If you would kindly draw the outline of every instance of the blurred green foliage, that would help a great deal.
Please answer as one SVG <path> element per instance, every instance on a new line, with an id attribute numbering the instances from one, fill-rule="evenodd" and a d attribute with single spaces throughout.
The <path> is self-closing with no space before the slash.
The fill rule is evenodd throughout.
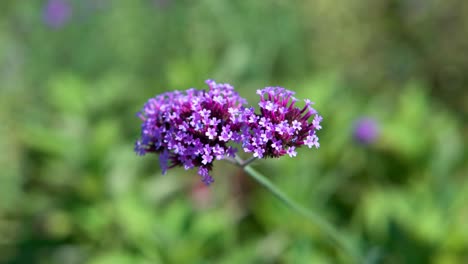
<path id="1" fill-rule="evenodd" d="M 332 0 L 296 1 L 142 0 L 138 1 L 108 0 L 64 0 L 73 7 L 71 17 L 58 28 L 44 24 L 45 1 L 23 1 L 5 0 L 0 3 L 0 171 L 0 263 L 117 264 L 140 263 L 348 263 L 346 256 L 330 247 L 320 231 L 280 203 L 238 169 L 219 161 L 214 169 L 215 184 L 208 188 L 201 186 L 194 171 L 172 170 L 164 177 L 160 175 L 156 156 L 137 157 L 133 152 L 133 143 L 139 133 L 139 121 L 134 115 L 148 98 L 164 91 L 194 87 L 203 88 L 205 78 L 232 83 L 253 105 L 256 101 L 255 89 L 271 85 L 280 85 L 296 91 L 299 98 L 311 98 L 324 118 L 320 150 L 302 149 L 296 158 L 258 161 L 254 165 L 294 198 L 332 222 L 366 257 L 366 263 L 468 263 L 468 166 L 467 162 L 468 40 L 468 2 L 460 0 L 336 1 Z M 382 133 L 372 145 L 360 145 L 352 138 L 354 120 L 367 115 L 378 121 Z"/>

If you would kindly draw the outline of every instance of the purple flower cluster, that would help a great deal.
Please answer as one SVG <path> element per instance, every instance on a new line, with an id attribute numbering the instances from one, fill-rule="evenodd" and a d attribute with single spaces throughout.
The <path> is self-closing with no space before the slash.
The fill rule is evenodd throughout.
<path id="1" fill-rule="evenodd" d="M 260 112 L 256 114 L 254 108 L 243 107 L 247 102 L 236 93 L 230 84 L 218 84 L 211 80 L 205 81 L 209 87 L 208 91 L 192 89 L 182 92 L 177 91 L 165 93 L 150 99 L 145 105 L 139 116 L 143 120 L 141 138 L 135 143 L 135 151 L 140 155 L 151 153 L 159 154 L 161 168 L 164 174 L 169 167 L 182 166 L 186 169 L 197 167 L 203 182 L 208 185 L 213 182 L 213 178 L 208 174 L 212 169 L 213 161 L 235 156 L 237 150 L 230 143 L 241 144 L 245 152 L 253 153 L 254 157 L 260 158 L 269 157 L 279 157 L 285 155 L 296 156 L 296 148 L 303 145 L 319 147 L 316 131 L 321 129 L 320 123 L 322 118 L 311 106 L 311 102 L 306 99 L 304 108 L 299 108 L 295 106 L 297 99 L 293 97 L 294 93 L 280 87 L 270 87 L 256 91 L 260 96 Z"/>
<path id="2" fill-rule="evenodd" d="M 294 96 L 294 92 L 285 89 L 280 87 L 268 87 L 256 92 L 260 97 L 259 108 L 260 106 L 260 114 L 256 115 L 250 115 L 247 124 L 249 128 L 249 134 L 243 141 L 243 147 L 244 151 L 253 153 L 253 156 L 258 158 L 269 157 L 279 157 L 287 154 L 291 157 L 297 156 L 296 148 L 306 144 L 310 148 L 314 146 L 318 149 L 319 145 L 316 131 L 321 129 L 320 123 L 322 119 L 318 114 L 316 110 L 312 108 L 310 100 L 305 100 L 305 105 L 302 109 L 295 106 L 297 100 Z M 307 120 L 314 115 L 311 123 Z M 246 112 L 252 112 L 252 109 L 247 109 Z"/>
<path id="3" fill-rule="evenodd" d="M 215 159 L 219 160 L 228 157 L 234 157 L 236 149 L 228 145 L 229 142 L 241 142 L 239 133 L 243 123 L 236 117 L 246 100 L 240 97 L 229 84 L 218 84 L 212 80 L 208 80 L 209 91 L 190 89 L 185 92 L 176 91 L 165 93 L 149 100 L 139 114 L 143 121 L 141 138 L 136 142 L 135 151 L 141 155 L 151 152 L 158 153 L 160 157 L 160 165 L 164 174 L 169 167 L 182 166 L 186 169 L 198 167 L 198 173 L 207 185 L 214 181 L 208 172 L 212 169 L 212 164 Z"/>

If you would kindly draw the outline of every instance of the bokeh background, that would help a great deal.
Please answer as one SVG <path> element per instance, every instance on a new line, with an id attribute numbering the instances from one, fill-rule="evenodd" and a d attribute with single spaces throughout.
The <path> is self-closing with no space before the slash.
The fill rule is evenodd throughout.
<path id="1" fill-rule="evenodd" d="M 133 144 L 139 135 L 140 121 L 134 116 L 148 98 L 164 91 L 205 88 L 205 78 L 230 83 L 254 105 L 258 100 L 254 90 L 276 84 L 295 91 L 298 98 L 310 98 L 324 118 L 320 150 L 301 149 L 296 157 L 256 161 L 254 165 L 293 198 L 332 223 L 365 256 L 367 263 L 468 263 L 468 170 L 467 166 L 468 60 L 468 2 L 463 0 L 366 0 L 358 1 L 312 0 L 231 1 L 225 0 L 43 0 L 29 1 L 1 0 L 0 9 L 0 263 L 115 264 L 142 263 L 349 263 L 344 254 L 329 244 L 321 231 L 281 203 L 238 169 L 219 160 L 214 166 L 215 183 L 209 188 L 202 185 L 196 171 L 172 170 L 162 177 L 156 156 L 137 157 L 133 152 Z"/>

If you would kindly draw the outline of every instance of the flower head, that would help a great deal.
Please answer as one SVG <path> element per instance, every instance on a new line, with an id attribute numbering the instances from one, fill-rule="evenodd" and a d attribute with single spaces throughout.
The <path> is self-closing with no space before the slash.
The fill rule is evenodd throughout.
<path id="1" fill-rule="evenodd" d="M 141 136 L 134 146 L 137 154 L 142 155 L 149 153 L 159 154 L 160 164 L 164 174 L 169 167 L 182 166 L 187 169 L 198 167 L 198 173 L 206 184 L 210 184 L 213 180 L 209 173 L 212 168 L 212 164 L 215 159 L 221 159 L 235 154 L 235 149 L 227 145 L 228 141 L 232 140 L 233 133 L 239 133 L 243 124 L 237 121 L 236 114 L 245 102 L 234 90 L 230 84 L 219 84 L 209 79 L 206 83 L 210 86 L 208 91 L 192 89 L 183 92 L 177 91 L 164 93 L 148 100 L 138 116 L 142 119 Z"/>
<path id="2" fill-rule="evenodd" d="M 287 154 L 292 157 L 297 155 L 295 149 L 303 145 L 311 146 L 319 147 L 318 138 L 315 131 L 321 129 L 321 125 L 322 117 L 318 115 L 316 110 L 311 107 L 312 103 L 308 100 L 305 100 L 305 106 L 301 108 L 296 106 L 297 99 L 293 97 L 294 93 L 281 87 L 267 87 L 256 92 L 260 97 L 260 101 L 258 104 L 260 108 L 260 113 L 256 114 L 250 111 L 245 115 L 255 115 L 258 122 L 249 122 L 248 125 L 250 129 L 249 133 L 243 135 L 243 143 L 245 152 L 252 152 L 255 157 L 279 157 Z"/>
<path id="3" fill-rule="evenodd" d="M 376 120 L 371 118 L 362 118 L 356 121 L 354 128 L 354 138 L 359 142 L 363 144 L 370 144 L 374 142 L 378 137 L 380 133 L 378 124 Z"/>

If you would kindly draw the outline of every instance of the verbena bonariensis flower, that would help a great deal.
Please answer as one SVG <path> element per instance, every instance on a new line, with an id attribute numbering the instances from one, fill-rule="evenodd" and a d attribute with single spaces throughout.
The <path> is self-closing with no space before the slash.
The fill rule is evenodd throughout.
<path id="1" fill-rule="evenodd" d="M 287 154 L 292 157 L 297 155 L 296 148 L 305 145 L 318 148 L 319 144 L 316 131 L 321 129 L 320 123 L 322 118 L 312 106 L 311 100 L 305 100 L 305 105 L 302 109 L 296 106 L 297 99 L 293 97 L 293 92 L 280 87 L 269 87 L 257 91 L 261 98 L 259 104 L 261 113 L 255 113 L 255 108 L 244 108 L 245 100 L 239 96 L 230 84 L 218 84 L 212 80 L 208 80 L 209 91 L 192 89 L 182 92 L 177 91 L 165 93 L 148 100 L 139 115 L 143 121 L 141 137 L 135 144 L 135 151 L 140 155 L 151 153 L 159 154 L 160 164 L 163 174 L 170 168 L 177 166 L 182 166 L 186 169 L 197 167 L 203 181 L 208 185 L 213 182 L 213 178 L 208 174 L 212 169 L 213 161 L 235 156 L 237 150 L 228 143 L 242 144 L 244 152 L 253 153 L 253 158 L 279 157 Z"/>
<path id="2" fill-rule="evenodd" d="M 240 113 L 245 100 L 239 96 L 230 84 L 218 84 L 211 80 L 206 81 L 209 87 L 208 91 L 192 89 L 182 92 L 177 91 L 164 93 L 148 100 L 139 115 L 143 121 L 141 137 L 136 143 L 135 150 L 138 154 L 155 153 L 159 154 L 160 164 L 163 175 L 169 167 L 182 166 L 186 169 L 198 167 L 198 173 L 202 178 L 203 182 L 208 185 L 213 182 L 213 178 L 209 175 L 214 160 L 229 157 L 234 157 L 236 149 L 228 145 L 229 142 L 240 142 L 240 132 L 244 123 L 240 117 Z"/>
<path id="3" fill-rule="evenodd" d="M 243 147 L 244 151 L 253 153 L 253 156 L 258 158 L 269 157 L 279 157 L 287 154 L 291 157 L 296 156 L 296 148 L 306 144 L 310 148 L 314 146 L 318 149 L 319 145 L 316 130 L 320 130 L 322 118 L 312 106 L 311 100 L 305 100 L 305 105 L 302 109 L 296 106 L 297 99 L 293 97 L 294 93 L 281 87 L 267 87 L 256 92 L 260 97 L 260 114 L 253 114 L 254 109 L 245 109 L 244 113 L 248 118 L 247 124 L 250 130 L 248 134 L 243 133 Z"/>

